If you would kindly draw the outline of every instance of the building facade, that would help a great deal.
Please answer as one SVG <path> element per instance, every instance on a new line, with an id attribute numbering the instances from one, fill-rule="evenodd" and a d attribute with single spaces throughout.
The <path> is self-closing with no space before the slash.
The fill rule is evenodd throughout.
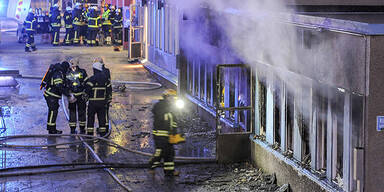
<path id="1" fill-rule="evenodd" d="M 353 12 L 348 13 L 326 12 L 319 13 L 315 12 L 293 13 L 278 20 L 281 30 L 294 34 L 295 46 L 284 50 L 283 45 L 290 45 L 290 40 L 270 53 L 259 53 L 256 45 L 251 60 L 246 55 L 238 53 L 231 43 L 242 36 L 231 37 L 218 21 L 224 17 L 240 20 L 247 16 L 232 10 L 217 11 L 206 8 L 199 9 L 199 15 L 189 14 L 166 1 L 151 0 L 142 4 L 143 14 L 143 23 L 146 27 L 146 37 L 143 37 L 145 66 L 160 78 L 176 86 L 181 94 L 198 108 L 202 116 L 211 122 L 208 129 L 217 130 L 219 147 L 217 153 L 218 158 L 236 157 L 246 161 L 248 156 L 257 166 L 269 173 L 276 173 L 278 181 L 282 183 L 290 183 L 293 191 L 381 191 L 384 184 L 381 180 L 384 167 L 380 160 L 383 156 L 384 134 L 381 130 L 381 119 L 384 114 L 383 91 L 380 85 L 384 84 L 383 72 L 384 72 L 382 44 L 384 40 L 383 16 L 379 13 Z M 381 6 L 381 2 L 373 1 L 366 4 L 357 1 L 346 5 Z M 251 35 L 262 36 L 261 32 L 253 31 Z M 258 19 L 249 21 L 251 25 L 257 25 Z M 333 1 L 324 4 L 334 6 Z M 300 56 L 292 60 L 292 54 Z M 318 5 L 315 1 L 310 5 Z"/>

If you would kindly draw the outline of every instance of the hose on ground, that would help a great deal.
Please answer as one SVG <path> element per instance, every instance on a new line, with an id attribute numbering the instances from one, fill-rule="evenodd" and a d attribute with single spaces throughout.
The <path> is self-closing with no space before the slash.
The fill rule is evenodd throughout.
<path id="1" fill-rule="evenodd" d="M 11 148 L 15 146 L 8 144 L 2 144 L 6 141 L 11 139 L 26 138 L 32 138 L 53 137 L 65 137 L 72 136 L 72 137 L 76 136 L 101 140 L 110 143 L 112 147 L 113 146 L 120 149 L 137 154 L 150 157 L 153 155 L 150 153 L 140 151 L 131 149 L 120 145 L 111 140 L 102 137 L 80 134 L 38 134 L 34 135 L 20 135 L 6 136 L 0 137 L 0 147 L 4 147 L 6 146 Z M 177 156 L 176 155 L 175 160 L 195 161 L 216 162 L 216 158 L 195 157 L 189 157 Z M 17 145 L 17 147 L 29 147 L 29 145 Z M 59 143 L 57 144 L 50 145 L 53 146 L 59 146 L 64 144 Z"/>
<path id="2" fill-rule="evenodd" d="M 105 167 L 104 170 L 107 171 L 110 176 L 123 188 L 127 191 L 132 191 L 132 189 L 128 186 L 123 184 L 121 180 L 107 167 Z M 96 153 L 88 144 L 83 138 L 84 137 L 79 136 L 80 140 L 82 141 L 83 145 L 85 145 L 91 153 L 92 156 L 100 163 L 104 163 L 101 159 Z M 67 120 L 69 121 L 69 116 L 65 103 L 65 99 L 63 94 L 62 97 L 62 103 L 64 112 Z M 111 133 L 111 129 L 109 129 L 107 134 L 100 138 L 103 138 L 108 137 Z M 107 112 L 107 116 L 109 116 L 108 114 L 108 110 Z M 110 124 L 111 124 L 110 120 L 109 123 Z"/>
<path id="3" fill-rule="evenodd" d="M 113 80 L 112 81 L 113 84 L 118 84 L 130 85 L 132 86 L 127 86 L 125 87 L 129 89 L 140 90 L 151 90 L 158 89 L 162 87 L 162 84 L 154 82 L 147 82 L 131 81 Z M 26 79 L 32 79 L 41 80 L 42 78 L 43 77 L 27 75 L 22 75 L 21 78 Z M 147 86 L 149 87 L 144 87 Z M 140 85 L 142 86 L 139 86 Z"/>

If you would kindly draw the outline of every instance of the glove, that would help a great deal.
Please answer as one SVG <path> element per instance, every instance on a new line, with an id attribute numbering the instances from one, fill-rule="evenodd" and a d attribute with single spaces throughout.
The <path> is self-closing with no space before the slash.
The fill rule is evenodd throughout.
<path id="1" fill-rule="evenodd" d="M 82 98 L 84 101 L 88 101 L 89 97 L 85 92 L 82 96 Z"/>
<path id="2" fill-rule="evenodd" d="M 69 103 L 75 103 L 77 101 L 76 97 L 72 94 L 70 94 L 69 100 L 68 98 Z"/>

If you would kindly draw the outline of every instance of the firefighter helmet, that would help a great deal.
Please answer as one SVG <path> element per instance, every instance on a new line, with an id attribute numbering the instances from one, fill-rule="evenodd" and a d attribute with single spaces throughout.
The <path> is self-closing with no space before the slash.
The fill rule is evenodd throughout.
<path id="1" fill-rule="evenodd" d="M 162 94 L 163 97 L 176 96 L 177 96 L 177 92 L 175 90 L 171 89 L 166 89 Z"/>

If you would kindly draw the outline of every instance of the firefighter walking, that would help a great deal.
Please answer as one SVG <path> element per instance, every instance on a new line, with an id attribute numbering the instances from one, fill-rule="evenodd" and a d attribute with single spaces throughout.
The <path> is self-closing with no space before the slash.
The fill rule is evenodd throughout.
<path id="1" fill-rule="evenodd" d="M 44 95 L 48 108 L 47 131 L 48 129 L 49 134 L 61 134 L 62 131 L 56 129 L 56 121 L 58 113 L 59 103 L 59 99 L 61 99 L 61 95 L 63 94 L 68 96 L 69 95 L 66 90 L 64 84 L 64 75 L 68 69 L 70 65 L 66 62 L 58 63 L 50 66 L 47 72 L 42 81 L 41 88 L 43 87 L 45 88 Z"/>
<path id="2" fill-rule="evenodd" d="M 175 170 L 174 158 L 175 154 L 174 147 L 173 145 L 186 140 L 179 136 L 175 141 L 174 136 L 179 134 L 177 134 L 177 121 L 175 116 L 173 112 L 173 103 L 175 99 L 176 95 L 176 91 L 170 89 L 163 92 L 163 99 L 156 103 L 153 108 L 152 111 L 154 119 L 152 132 L 156 149 L 154 154 L 149 163 L 153 173 L 153 170 L 160 165 L 162 158 L 164 161 L 164 166 L 163 168 L 165 176 L 175 176 L 179 175 L 179 172 Z"/>
<path id="3" fill-rule="evenodd" d="M 105 126 L 106 124 L 106 112 L 107 98 L 112 98 L 112 89 L 111 85 L 108 81 L 107 77 L 103 71 L 103 65 L 99 62 L 94 62 L 93 67 L 94 75 L 89 78 L 86 83 L 85 87 L 85 91 L 89 98 L 88 109 L 87 117 L 88 115 L 87 124 L 87 134 L 93 136 L 94 132 L 95 114 L 98 118 L 99 126 L 98 132 L 100 136 L 104 136 L 108 133 L 109 129 Z"/>
<path id="4" fill-rule="evenodd" d="M 37 22 L 32 9 L 30 9 L 25 21 L 24 20 L 24 25 L 28 38 L 25 47 L 25 52 L 31 52 L 30 48 L 33 50 L 31 51 L 36 51 L 36 48 L 34 40 L 34 36 L 37 26 Z"/>
<path id="5" fill-rule="evenodd" d="M 65 14 L 64 12 L 65 30 L 66 28 L 65 43 L 63 44 L 67 45 L 71 45 L 73 42 L 73 26 L 72 11 L 71 7 L 67 7 L 66 10 Z"/>
<path id="6" fill-rule="evenodd" d="M 71 134 L 76 134 L 77 120 L 79 121 L 80 134 L 85 134 L 86 118 L 86 101 L 84 98 L 85 91 L 85 87 L 84 83 L 87 77 L 86 71 L 78 66 L 80 61 L 76 58 L 70 60 L 70 69 L 66 75 L 66 86 L 69 90 L 71 97 L 69 100 L 68 109 L 69 107 L 69 125 L 71 130 Z"/>
<path id="7" fill-rule="evenodd" d="M 60 36 L 61 21 L 61 17 L 59 9 L 57 4 L 55 4 L 52 9 L 52 13 L 51 14 L 50 19 L 52 30 L 52 34 L 53 38 L 52 42 L 53 46 L 59 46 Z"/>

